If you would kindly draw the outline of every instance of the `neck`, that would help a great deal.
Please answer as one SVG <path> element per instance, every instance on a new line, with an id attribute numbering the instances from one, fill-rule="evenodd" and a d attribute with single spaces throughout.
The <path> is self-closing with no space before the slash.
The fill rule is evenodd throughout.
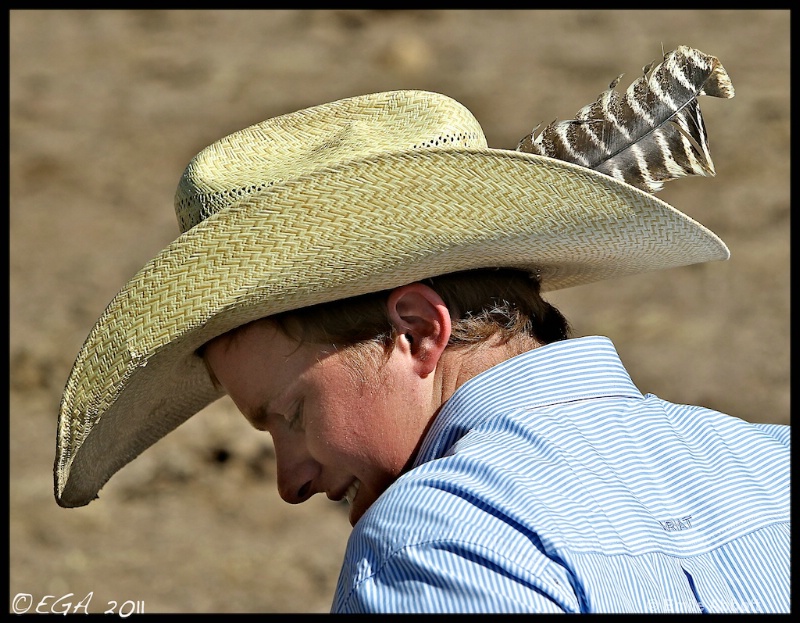
<path id="1" fill-rule="evenodd" d="M 516 336 L 507 342 L 503 343 L 498 339 L 491 340 L 468 346 L 456 347 L 450 347 L 443 353 L 436 371 L 440 400 L 437 410 L 444 404 L 461 385 L 475 376 L 504 361 L 542 345 L 533 338 L 526 336 Z"/>

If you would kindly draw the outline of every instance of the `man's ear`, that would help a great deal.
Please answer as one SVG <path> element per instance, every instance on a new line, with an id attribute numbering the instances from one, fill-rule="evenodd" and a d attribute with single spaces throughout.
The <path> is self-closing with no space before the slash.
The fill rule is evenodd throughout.
<path id="1" fill-rule="evenodd" d="M 451 323 L 449 311 L 441 297 L 430 287 L 418 282 L 395 288 L 390 294 L 387 301 L 387 309 L 389 318 L 397 332 L 396 346 L 414 358 L 414 370 L 423 378 L 427 376 L 435 369 L 451 335 Z"/>

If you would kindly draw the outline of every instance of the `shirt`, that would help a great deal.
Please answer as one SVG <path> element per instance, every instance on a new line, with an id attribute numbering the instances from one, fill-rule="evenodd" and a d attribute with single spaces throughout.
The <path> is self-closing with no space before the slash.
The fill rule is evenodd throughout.
<path id="1" fill-rule="evenodd" d="M 593 336 L 551 343 L 503 362 L 465 382 L 443 406 L 424 439 L 412 469 L 396 480 L 356 523 L 350 536 L 331 612 L 790 612 L 790 426 L 752 423 L 702 407 L 670 403 L 636 388 L 609 339 Z"/>

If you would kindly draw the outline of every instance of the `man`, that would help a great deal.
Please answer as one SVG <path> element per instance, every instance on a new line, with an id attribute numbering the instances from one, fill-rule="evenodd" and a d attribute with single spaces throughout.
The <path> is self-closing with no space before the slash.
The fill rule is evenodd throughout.
<path id="1" fill-rule="evenodd" d="M 454 100 L 430 92 L 400 91 L 349 98 L 263 122 L 218 141 L 192 159 L 179 185 L 175 206 L 183 234 L 142 269 L 110 303 L 80 352 L 63 396 L 55 470 L 56 500 L 63 506 L 85 505 L 117 470 L 208 403 L 226 392 L 254 427 L 269 432 L 275 445 L 280 495 L 295 504 L 318 493 L 350 502 L 351 533 L 332 612 L 769 612 L 789 610 L 789 427 L 750 423 L 700 407 L 676 405 L 636 390 L 609 340 L 602 337 L 569 338 L 568 321 L 540 296 L 544 291 L 651 270 L 728 258 L 728 249 L 713 233 L 651 195 L 665 179 L 713 171 L 695 98 L 701 93 L 730 98 L 734 92 L 718 59 L 680 47 L 628 91 L 642 106 L 601 98 L 569 124 L 552 126 L 522 141 L 517 151 L 489 149 L 475 117 Z"/>
<path id="2" fill-rule="evenodd" d="M 567 335 L 566 320 L 538 296 L 538 283 L 522 271 L 471 271 L 430 280 L 434 287 L 418 282 L 397 288 L 388 293 L 325 304 L 252 322 L 213 340 L 202 349 L 212 378 L 231 398 L 255 428 L 270 431 L 278 454 L 278 487 L 285 501 L 296 504 L 319 492 L 337 500 L 347 497 L 351 507 L 350 520 L 353 525 L 394 480 L 407 470 L 436 414 L 463 382 L 505 360 Z"/>

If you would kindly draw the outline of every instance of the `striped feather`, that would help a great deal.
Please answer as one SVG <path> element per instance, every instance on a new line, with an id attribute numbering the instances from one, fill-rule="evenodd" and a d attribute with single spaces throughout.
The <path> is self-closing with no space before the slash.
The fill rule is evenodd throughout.
<path id="1" fill-rule="evenodd" d="M 734 89 L 726 71 L 718 59 L 686 46 L 681 46 L 664 56 L 660 64 L 653 62 L 643 68 L 643 75 L 631 84 L 623 95 L 614 90 L 622 76 L 618 76 L 594 102 L 582 108 L 572 120 L 553 122 L 536 135 L 537 128 L 518 143 L 517 150 L 555 158 L 593 169 L 652 193 L 660 191 L 666 181 L 693 175 L 714 176 L 715 171 L 709 150 L 707 135 L 697 98 L 702 94 L 726 99 L 734 96 Z"/>

